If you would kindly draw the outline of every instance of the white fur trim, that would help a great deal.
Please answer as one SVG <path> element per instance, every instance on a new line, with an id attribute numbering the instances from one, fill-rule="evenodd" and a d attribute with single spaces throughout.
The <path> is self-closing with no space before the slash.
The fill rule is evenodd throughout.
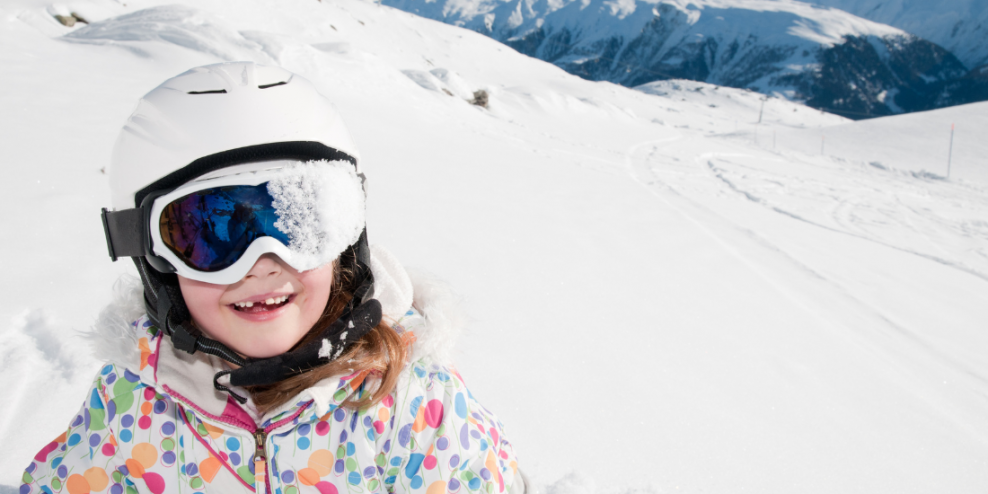
<path id="1" fill-rule="evenodd" d="M 140 354 L 138 348 L 138 338 L 144 334 L 131 326 L 133 322 L 145 314 L 142 282 L 132 275 L 123 275 L 115 283 L 113 289 L 113 300 L 100 313 L 91 331 L 83 334 L 92 347 L 94 357 L 101 362 L 108 362 L 136 370 L 140 365 Z"/>
<path id="2" fill-rule="evenodd" d="M 385 316 L 393 321 L 401 319 L 412 305 L 413 301 L 413 286 L 408 274 L 391 252 L 377 244 L 370 247 L 371 253 L 371 269 L 374 276 L 374 297 L 382 304 L 382 312 Z"/>
<path id="3" fill-rule="evenodd" d="M 413 331 L 416 337 L 416 341 L 412 348 L 411 361 L 427 358 L 440 364 L 451 365 L 455 342 L 465 321 L 465 317 L 458 308 L 456 297 L 448 284 L 428 274 L 418 273 L 412 278 L 389 250 L 375 244 L 371 248 L 371 265 L 375 280 L 375 298 L 381 302 L 383 314 L 394 321 L 399 321 L 404 317 L 409 308 L 414 307 L 422 316 L 418 324 L 411 324 L 407 329 Z"/>
<path id="4" fill-rule="evenodd" d="M 417 272 L 410 277 L 413 287 L 414 299 L 412 304 L 424 318 L 426 324 L 412 329 L 417 337 L 412 349 L 411 361 L 427 358 L 437 363 L 448 366 L 453 364 L 453 349 L 466 319 L 465 315 L 459 308 L 456 297 L 447 283 L 427 274 Z"/>

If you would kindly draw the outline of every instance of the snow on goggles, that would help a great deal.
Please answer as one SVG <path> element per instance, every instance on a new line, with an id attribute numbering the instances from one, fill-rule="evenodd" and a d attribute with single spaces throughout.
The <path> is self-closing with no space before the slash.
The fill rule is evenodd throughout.
<path id="1" fill-rule="evenodd" d="M 306 162 L 272 162 L 259 164 L 263 169 L 210 178 L 200 178 L 171 191 L 147 195 L 140 208 L 113 212 L 103 209 L 103 221 L 111 258 L 127 256 L 144 256 L 153 267 L 163 272 L 173 272 L 187 278 L 214 284 L 231 284 L 243 279 L 261 255 L 273 253 L 299 271 L 307 271 L 332 262 L 349 246 L 357 241 L 364 228 L 364 195 L 361 180 L 350 163 L 343 161 L 330 162 L 323 160 Z"/>

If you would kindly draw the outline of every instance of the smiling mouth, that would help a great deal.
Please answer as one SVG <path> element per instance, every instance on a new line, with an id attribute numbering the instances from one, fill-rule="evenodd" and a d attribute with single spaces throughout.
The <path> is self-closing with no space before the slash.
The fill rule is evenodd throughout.
<path id="1" fill-rule="evenodd" d="M 240 302 L 229 305 L 238 312 L 251 313 L 261 313 L 275 310 L 288 304 L 294 299 L 294 295 L 286 295 L 284 296 L 274 297 L 259 301 L 251 302 Z"/>

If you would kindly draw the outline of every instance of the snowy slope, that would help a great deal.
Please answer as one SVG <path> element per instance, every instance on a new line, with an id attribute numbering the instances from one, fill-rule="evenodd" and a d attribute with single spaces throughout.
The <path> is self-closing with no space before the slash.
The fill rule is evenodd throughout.
<path id="1" fill-rule="evenodd" d="M 66 427 L 97 367 L 75 334 L 89 326 L 126 264 L 108 262 L 97 213 L 109 200 L 104 168 L 116 132 L 142 93 L 191 66 L 228 59 L 251 59 L 283 66 L 306 76 L 338 103 L 363 154 L 370 185 L 368 220 L 372 241 L 389 247 L 401 261 L 450 281 L 473 319 L 460 345 L 460 369 L 476 397 L 501 418 L 526 470 L 544 493 L 711 492 L 981 492 L 988 489 L 988 383 L 988 336 L 983 329 L 988 316 L 988 189 L 983 182 L 913 175 L 891 152 L 878 157 L 837 157 L 784 145 L 783 134 L 847 128 L 848 120 L 774 98 L 763 103 L 757 93 L 686 82 L 667 82 L 644 91 L 582 80 L 475 33 L 365 2 L 202 1 L 172 7 L 150 0 L 82 0 L 62 6 L 99 23 L 70 30 L 54 23 L 43 1 L 16 0 L 0 5 L 0 109 L 0 139 L 10 164 L 0 199 L 5 214 L 2 231 L 22 234 L 25 241 L 3 243 L 7 279 L 0 308 L 0 379 L 7 402 L 0 414 L 0 484 L 14 486 L 31 455 Z M 463 98 L 477 88 L 491 93 L 490 110 L 469 105 Z M 901 124 L 902 142 L 920 138 L 929 129 Z M 988 142 L 966 139 L 967 152 L 985 156 Z M 973 120 L 981 107 L 952 109 Z M 775 151 L 766 141 L 773 132 L 779 137 Z"/>
<path id="2" fill-rule="evenodd" d="M 984 129 L 988 128 L 988 102 L 852 123 L 826 128 L 781 133 L 780 138 L 784 140 L 789 148 L 811 153 L 817 152 L 823 135 L 826 154 L 850 160 L 865 161 L 877 167 L 893 167 L 903 171 L 929 174 L 934 177 L 947 177 L 949 160 L 950 178 L 988 183 L 988 170 L 981 143 Z M 951 126 L 955 129 L 951 147 Z"/>
<path id="3" fill-rule="evenodd" d="M 606 80 L 629 86 L 670 78 L 689 79 L 780 95 L 854 118 L 910 112 L 980 100 L 988 85 L 979 79 L 970 81 L 943 98 L 943 84 L 964 76 L 968 71 L 952 54 L 934 44 L 900 30 L 840 11 L 791 0 L 631 0 L 620 2 L 601 0 L 544 2 L 519 0 L 494 1 L 480 0 L 382 0 L 388 5 L 487 34 L 530 56 L 549 61 L 574 74 L 593 80 Z"/>
<path id="4" fill-rule="evenodd" d="M 813 4 L 838 8 L 864 18 L 896 27 L 938 44 L 949 50 L 971 69 L 988 63 L 988 36 L 985 31 L 988 27 L 988 3 L 975 0 L 943 0 L 936 2 L 919 0 L 809 0 Z"/>
<path id="5" fill-rule="evenodd" d="M 984 184 L 988 182 L 988 173 L 981 136 L 983 129 L 988 128 L 988 103 L 979 103 L 910 114 L 891 116 L 861 121 L 849 121 L 830 114 L 822 114 L 811 124 L 801 121 L 789 120 L 789 125 L 776 125 L 786 112 L 820 112 L 756 93 L 691 81 L 673 80 L 649 83 L 635 88 L 646 93 L 723 108 L 731 114 L 742 116 L 732 137 L 749 141 L 760 147 L 781 152 L 795 152 L 820 155 L 822 143 L 824 155 L 885 169 L 926 176 L 931 179 L 946 178 L 950 159 L 950 178 Z M 761 126 L 757 125 L 759 110 L 764 113 Z M 951 126 L 956 128 L 951 145 Z"/>

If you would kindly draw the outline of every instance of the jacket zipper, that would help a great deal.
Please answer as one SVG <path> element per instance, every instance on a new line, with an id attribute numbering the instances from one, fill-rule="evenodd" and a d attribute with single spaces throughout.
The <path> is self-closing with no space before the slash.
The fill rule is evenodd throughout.
<path id="1" fill-rule="evenodd" d="M 267 433 L 264 429 L 259 428 L 254 431 L 254 436 L 257 446 L 253 459 L 255 476 L 254 488 L 256 494 L 267 494 L 266 482 L 267 472 L 265 449 L 264 451 L 266 441 Z"/>
<path id="2" fill-rule="evenodd" d="M 256 442 L 257 446 L 253 460 L 255 468 L 255 479 L 254 488 L 256 494 L 268 494 L 270 490 L 270 483 L 267 473 L 267 461 L 264 448 L 268 432 L 294 420 L 314 403 L 310 401 L 300 407 L 290 416 L 270 425 L 266 428 L 256 427 L 252 433 Z M 191 405 L 197 412 L 218 422 L 239 427 L 251 432 L 245 425 L 239 421 L 235 422 L 210 415 L 183 399 L 187 405 Z M 164 385 L 164 389 L 174 396 L 181 396 Z M 185 414 L 183 406 L 182 415 L 184 420 Z"/>
<path id="3" fill-rule="evenodd" d="M 257 448 L 253 459 L 255 468 L 255 484 L 254 486 L 256 494 L 269 494 L 271 490 L 268 475 L 265 448 L 266 440 L 268 433 L 285 424 L 293 421 L 305 411 L 314 402 L 310 401 L 300 407 L 290 416 L 275 423 L 271 424 L 265 428 L 257 427 L 253 433 L 257 446 Z"/>

